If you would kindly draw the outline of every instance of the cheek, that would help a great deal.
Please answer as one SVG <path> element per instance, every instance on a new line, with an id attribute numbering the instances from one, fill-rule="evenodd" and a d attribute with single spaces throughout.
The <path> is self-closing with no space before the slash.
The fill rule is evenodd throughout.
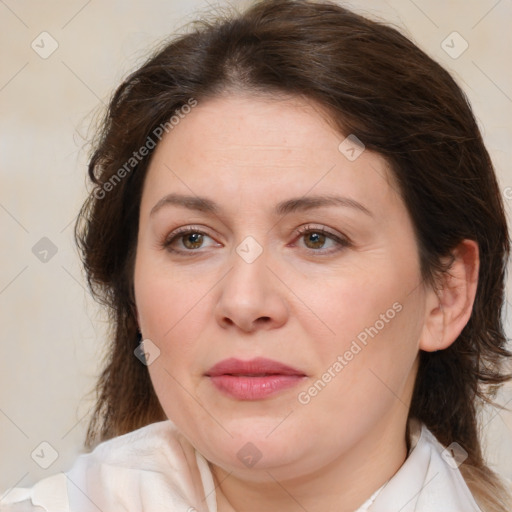
<path id="1" fill-rule="evenodd" d="M 188 272 L 176 272 L 158 258 L 152 257 L 143 250 L 137 255 L 134 280 L 136 302 L 142 333 L 147 337 L 163 345 L 168 344 L 168 340 L 184 327 L 197 325 L 196 318 L 202 306 L 202 302 L 212 285 L 203 278 L 199 279 L 195 278 Z"/>
<path id="2" fill-rule="evenodd" d="M 355 306 L 348 301 L 346 310 L 338 315 L 337 335 L 332 337 L 331 342 L 324 344 L 322 358 L 321 381 L 329 380 L 330 391 L 324 395 L 326 409 L 330 399 L 336 400 L 336 396 L 343 396 L 346 412 L 357 413 L 363 405 L 376 411 L 392 405 L 398 398 L 406 403 L 406 396 L 409 391 L 411 373 L 418 353 L 419 340 L 423 324 L 421 314 L 422 298 L 420 294 L 405 295 L 394 289 L 392 293 L 383 293 L 379 296 L 374 295 L 371 304 L 363 302 Z M 326 372 L 336 375 L 332 379 Z"/>
<path id="3" fill-rule="evenodd" d="M 363 269 L 358 269 L 345 273 L 342 278 L 329 278 L 318 281 L 317 286 L 311 286 L 310 282 L 305 280 L 298 292 L 307 298 L 307 306 L 317 316 L 316 327 L 322 328 L 322 333 L 327 334 L 327 339 L 338 350 L 343 349 L 345 345 L 354 339 L 358 339 L 363 342 L 373 334 L 378 334 L 386 332 L 399 314 L 397 310 L 401 309 L 406 293 L 402 280 L 397 278 L 394 269 L 381 266 L 377 269 L 368 266 Z"/>
<path id="4" fill-rule="evenodd" d="M 200 279 L 193 279 L 188 272 L 171 273 L 167 265 L 159 264 L 155 259 L 148 256 L 141 251 L 135 264 L 135 295 L 140 327 L 144 337 L 150 339 L 159 349 L 159 356 L 148 368 L 156 392 L 168 417 L 179 413 L 179 409 L 190 397 L 189 393 L 196 394 L 195 386 L 203 368 L 201 360 L 205 352 L 200 345 L 206 322 L 211 322 L 211 294 L 212 284 L 204 276 Z"/>
<path id="5" fill-rule="evenodd" d="M 409 268 L 393 265 L 381 266 L 377 269 L 366 268 L 365 272 L 355 272 L 337 283 L 332 281 L 315 290 L 310 288 L 308 295 L 308 304 L 313 311 L 318 311 L 323 324 L 329 328 L 329 333 L 321 335 L 303 323 L 303 328 L 309 330 L 310 338 L 317 341 L 313 351 L 318 358 L 317 377 L 328 382 L 333 394 L 347 393 L 347 401 L 352 401 L 348 397 L 352 396 L 354 404 L 363 396 L 365 401 L 382 399 L 383 395 L 393 396 L 387 386 L 399 395 L 405 386 L 418 352 L 419 340 L 423 325 L 424 297 L 420 288 L 411 290 L 411 284 L 419 281 L 419 273 L 409 264 Z"/>
<path id="6" fill-rule="evenodd" d="M 331 343 L 324 343 L 318 373 L 301 389 L 296 401 L 297 418 L 301 418 L 301 431 L 310 432 L 332 446 L 345 446 L 356 440 L 361 433 L 368 430 L 388 414 L 394 415 L 406 414 L 408 398 L 412 390 L 415 363 L 417 356 L 418 323 L 410 321 L 409 313 L 414 313 L 414 306 L 406 301 L 401 308 L 390 309 L 387 317 L 388 323 L 380 319 L 367 323 L 365 328 L 361 330 L 354 325 L 350 327 L 356 334 L 352 336 L 342 334 L 332 338 Z M 373 318 L 373 312 L 364 310 L 368 318 Z M 332 425 L 337 425 L 336 433 L 332 432 Z M 344 319 L 348 324 L 351 318 L 347 315 Z M 340 331 L 343 326 L 340 318 Z"/>

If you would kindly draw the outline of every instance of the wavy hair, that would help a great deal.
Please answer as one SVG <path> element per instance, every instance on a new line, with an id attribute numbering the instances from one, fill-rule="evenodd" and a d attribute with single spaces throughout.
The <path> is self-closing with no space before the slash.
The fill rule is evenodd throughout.
<path id="1" fill-rule="evenodd" d="M 74 231 L 91 290 L 110 313 L 112 331 L 102 373 L 97 384 L 97 401 L 87 434 L 86 447 L 165 418 L 145 367 L 133 356 L 138 330 L 134 307 L 133 276 L 141 193 L 152 152 L 132 166 L 114 186 L 107 186 L 152 134 L 192 98 L 198 101 L 229 91 L 302 96 L 320 104 L 341 134 L 355 134 L 368 148 L 382 155 L 389 163 L 414 226 L 423 278 L 432 285 L 446 269 L 440 263 L 464 239 L 476 240 L 481 254 L 478 287 L 471 317 L 455 343 L 440 352 L 422 352 L 409 415 L 422 421 L 445 446 L 456 440 L 469 453 L 461 471 L 484 511 L 507 512 L 505 491 L 496 475 L 485 464 L 479 439 L 478 416 L 480 405 L 491 400 L 498 386 L 511 377 L 503 372 L 503 363 L 509 356 L 501 316 L 504 299 L 504 282 L 510 244 L 502 200 L 493 167 L 466 96 L 447 71 L 394 28 L 356 14 L 332 2 L 269 0 L 257 2 L 246 10 L 196 22 L 185 33 L 167 42 L 119 86 L 109 104 L 87 171 L 94 187 L 82 208 Z"/>

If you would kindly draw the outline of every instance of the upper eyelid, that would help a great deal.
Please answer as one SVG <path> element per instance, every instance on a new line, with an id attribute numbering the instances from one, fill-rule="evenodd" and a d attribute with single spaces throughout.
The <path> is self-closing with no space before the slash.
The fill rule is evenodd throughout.
<path id="1" fill-rule="evenodd" d="M 338 234 L 332 231 L 328 228 L 322 225 L 316 226 L 309 224 L 303 225 L 296 228 L 295 232 L 301 235 L 308 232 L 320 232 L 323 234 L 331 235 L 331 236 L 339 238 L 347 238 L 342 233 Z"/>
<path id="2" fill-rule="evenodd" d="M 343 234 L 338 234 L 333 232 L 325 226 L 321 225 L 304 224 L 294 229 L 294 244 L 297 239 L 311 232 L 318 232 L 325 235 L 339 245 L 350 245 L 351 243 L 350 239 Z M 209 234 L 208 230 L 200 226 L 190 225 L 190 226 L 181 226 L 164 237 L 162 245 L 165 247 L 169 246 L 181 237 L 191 233 L 198 233 L 207 236 L 216 242 L 215 237 Z M 183 249 L 177 249 L 176 252 L 200 253 L 201 247 L 197 250 Z M 308 249 L 314 252 L 321 253 L 322 249 L 316 251 L 312 249 Z"/>
<path id="3" fill-rule="evenodd" d="M 322 225 L 317 225 L 305 224 L 307 225 L 302 225 L 295 229 L 293 233 L 301 235 L 310 231 L 317 231 L 334 237 L 346 239 L 348 238 L 345 235 L 341 233 L 338 234 L 332 231 L 328 228 Z M 215 238 L 208 231 L 208 229 L 200 226 L 191 225 L 177 228 L 164 237 L 167 239 L 170 239 L 180 235 L 191 233 L 198 233 L 206 235 L 212 238 Z"/>

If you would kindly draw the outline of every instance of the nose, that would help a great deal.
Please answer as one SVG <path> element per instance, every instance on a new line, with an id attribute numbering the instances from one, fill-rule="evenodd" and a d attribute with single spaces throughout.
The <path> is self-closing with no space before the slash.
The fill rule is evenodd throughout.
<path id="1" fill-rule="evenodd" d="M 215 308 L 215 316 L 218 323 L 224 328 L 235 327 L 245 332 L 252 332 L 260 329 L 267 330 L 277 328 L 286 323 L 289 313 L 283 287 L 273 271 L 268 268 L 269 258 L 266 250 L 255 261 L 247 262 L 235 252 L 233 253 L 231 269 L 220 283 L 220 296 Z"/>

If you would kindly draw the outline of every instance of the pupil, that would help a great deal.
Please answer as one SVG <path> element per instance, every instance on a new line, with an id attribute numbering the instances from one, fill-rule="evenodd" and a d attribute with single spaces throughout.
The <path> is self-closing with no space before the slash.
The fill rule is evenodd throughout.
<path id="1" fill-rule="evenodd" d="M 324 235 L 320 233 L 312 233 L 309 235 L 309 239 L 312 243 L 315 249 L 316 248 L 321 247 L 325 242 L 325 235 Z"/>
<path id="2" fill-rule="evenodd" d="M 202 239 L 202 235 L 198 233 L 193 233 L 188 235 L 185 239 L 185 245 L 190 248 L 191 245 L 193 247 L 191 248 L 196 248 L 201 245 Z"/>

